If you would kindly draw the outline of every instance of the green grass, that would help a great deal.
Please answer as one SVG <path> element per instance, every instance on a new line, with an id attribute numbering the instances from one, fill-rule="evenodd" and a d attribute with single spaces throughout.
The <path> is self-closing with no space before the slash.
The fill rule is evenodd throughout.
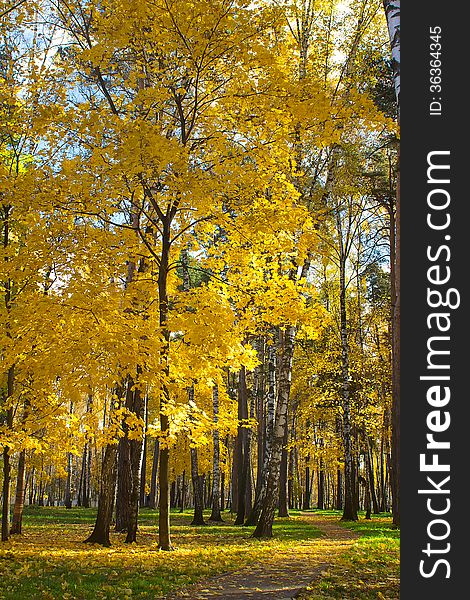
<path id="1" fill-rule="evenodd" d="M 0 545 L 0 600 L 85 600 L 146 598 L 156 600 L 176 588 L 213 575 L 233 570 L 270 557 L 274 554 L 320 536 L 320 532 L 295 511 L 290 519 L 277 519 L 274 528 L 273 540 L 261 541 L 249 537 L 254 528 L 234 527 L 232 514 L 223 513 L 224 523 L 202 527 L 191 527 L 192 512 L 172 513 L 172 537 L 176 552 L 167 553 L 157 550 L 158 512 L 142 509 L 139 521 L 138 545 L 124 545 L 125 534 L 112 534 L 112 548 L 107 548 L 83 543 L 94 523 L 95 509 L 43 507 L 25 509 L 23 535 L 14 537 L 8 542 Z"/>
<path id="2" fill-rule="evenodd" d="M 392 526 L 389 514 L 374 515 L 370 521 L 365 520 L 362 512 L 357 522 L 344 522 L 340 524 L 344 527 L 353 530 L 361 536 L 355 544 L 309 588 L 308 592 L 301 596 L 302 600 L 319 600 L 332 599 L 355 600 L 390 599 L 397 600 L 399 596 L 399 549 L 400 531 Z M 335 511 L 322 511 L 329 514 L 337 514 L 340 518 L 340 513 Z"/>
<path id="3" fill-rule="evenodd" d="M 291 511 L 291 519 L 276 519 L 273 540 L 261 541 L 250 538 L 253 528 L 233 526 L 233 515 L 223 513 L 224 523 L 198 527 L 191 527 L 192 511 L 172 512 L 172 537 L 176 550 L 170 554 L 157 550 L 158 511 L 142 509 L 139 520 L 138 545 L 124 545 L 125 534 L 112 534 L 112 548 L 107 548 L 83 543 L 93 525 L 96 509 L 44 507 L 25 509 L 23 534 L 0 546 L 0 600 L 130 600 L 137 598 L 156 600 L 174 589 L 217 574 L 234 570 L 296 548 L 306 548 L 310 540 L 321 539 L 321 534 L 300 511 Z M 334 565 L 313 584 L 305 598 L 309 600 L 336 599 L 398 599 L 399 545 L 399 530 L 392 529 L 390 515 L 373 516 L 372 521 L 365 521 L 362 514 L 359 522 L 341 524 L 355 531 L 361 536 L 348 552 L 335 559 Z M 327 517 L 341 517 L 338 511 L 314 511 Z"/>

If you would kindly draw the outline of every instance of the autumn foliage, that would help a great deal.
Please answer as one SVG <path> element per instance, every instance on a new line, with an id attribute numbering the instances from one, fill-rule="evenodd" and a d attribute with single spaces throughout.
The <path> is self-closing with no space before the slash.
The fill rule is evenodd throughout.
<path id="1" fill-rule="evenodd" d="M 391 373 L 389 264 L 396 180 L 396 120 L 385 16 L 380 2 L 202 0 L 198 1 L 37 0 L 2 4 L 0 26 L 0 341 L 1 405 L 0 445 L 3 451 L 3 541 L 21 530 L 23 504 L 98 507 L 94 530 L 87 540 L 108 546 L 111 527 L 126 533 L 126 542 L 138 542 L 138 507 L 159 508 L 159 548 L 171 551 L 170 508 L 195 507 L 195 523 L 205 522 L 202 511 L 209 506 L 215 520 L 228 508 L 237 515 L 236 523 L 256 526 L 254 536 L 270 537 L 276 510 L 335 507 L 354 520 L 360 507 L 375 512 L 390 510 L 390 429 Z"/>

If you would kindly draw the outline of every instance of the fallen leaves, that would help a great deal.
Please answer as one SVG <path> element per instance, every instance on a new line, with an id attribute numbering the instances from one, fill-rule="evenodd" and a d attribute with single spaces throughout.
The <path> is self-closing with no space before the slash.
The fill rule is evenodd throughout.
<path id="1" fill-rule="evenodd" d="M 53 516 L 66 514 L 64 509 L 44 509 L 34 518 L 35 523 L 26 525 L 23 535 L 14 537 L 0 547 L 0 600 L 16 600 L 20 598 L 79 600 L 133 600 L 137 598 L 158 598 L 172 590 L 216 574 L 230 571 L 274 557 L 282 561 L 283 556 L 297 546 L 300 553 L 308 550 L 309 541 L 318 538 L 318 531 L 300 518 L 290 519 L 282 538 L 261 543 L 249 537 L 252 530 L 232 527 L 228 516 L 225 524 L 201 529 L 189 526 L 189 516 L 175 518 L 174 536 L 178 547 L 173 553 L 159 552 L 157 545 L 157 532 L 155 515 L 146 515 L 145 522 L 140 524 L 137 545 L 124 544 L 124 535 L 111 533 L 113 547 L 107 548 L 83 543 L 90 523 L 63 523 L 59 518 L 55 522 Z"/>

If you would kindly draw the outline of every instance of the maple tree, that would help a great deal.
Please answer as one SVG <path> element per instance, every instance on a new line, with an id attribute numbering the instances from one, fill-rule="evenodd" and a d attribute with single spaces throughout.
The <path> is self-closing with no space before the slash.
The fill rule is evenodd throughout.
<path id="1" fill-rule="evenodd" d="M 109 546 L 111 526 L 126 534 L 126 543 L 137 543 L 139 506 L 158 507 L 158 548 L 171 551 L 170 508 L 194 507 L 193 525 L 205 525 L 204 509 L 211 508 L 210 522 L 220 522 L 227 507 L 236 513 L 235 525 L 253 525 L 255 537 L 271 537 L 276 510 L 287 518 L 289 509 L 336 506 L 346 519 L 356 519 L 358 508 L 386 509 L 390 504 L 391 361 L 389 272 L 386 248 L 394 248 L 394 116 L 389 100 L 393 72 L 383 53 L 386 25 L 380 2 L 254 2 L 242 0 L 99 2 L 92 0 L 40 0 L 12 5 L 2 12 L 0 168 L 1 272 L 2 292 L 0 351 L 2 379 L 3 518 L 2 539 L 20 532 L 24 502 L 97 507 L 95 526 L 86 541 Z M 12 473 L 16 475 L 13 523 L 10 530 L 10 492 Z"/>

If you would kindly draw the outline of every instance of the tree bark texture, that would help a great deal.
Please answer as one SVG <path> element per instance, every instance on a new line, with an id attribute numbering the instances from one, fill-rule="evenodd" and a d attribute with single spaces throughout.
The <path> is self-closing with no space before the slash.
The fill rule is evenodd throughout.
<path id="1" fill-rule="evenodd" d="M 169 376 L 169 362 L 170 332 L 168 328 L 168 291 L 167 287 L 169 264 L 169 257 L 171 242 L 171 216 L 163 218 L 162 227 L 162 235 L 160 261 L 158 272 L 159 309 L 159 320 L 162 336 L 164 341 L 161 356 L 163 382 L 161 387 L 160 406 L 160 423 L 161 435 L 159 479 L 160 496 L 159 501 L 159 549 L 169 552 L 173 549 L 170 536 L 170 488 L 169 484 L 170 476 L 169 466 L 170 462 L 170 449 L 166 438 L 169 432 L 170 422 L 165 410 L 169 400 L 169 394 L 167 383 Z"/>
<path id="2" fill-rule="evenodd" d="M 21 534 L 22 530 L 22 521 L 24 505 L 25 491 L 25 472 L 26 452 L 24 449 L 19 453 L 18 463 L 16 484 L 15 501 L 13 513 L 12 525 L 10 530 L 10 534 Z"/>
<path id="3" fill-rule="evenodd" d="M 11 472 L 11 463 L 10 448 L 5 445 L 3 451 L 3 478 L 2 497 L 3 501 L 2 506 L 2 541 L 8 541 L 10 532 L 10 494 Z M 3 398 L 3 405 L 7 404 L 9 399 L 13 395 L 14 381 L 14 365 L 8 369 L 7 378 L 7 388 Z M 13 422 L 13 409 L 8 406 L 5 416 L 5 423 L 8 429 L 12 428 Z M 9 306 L 9 299 L 6 305 Z"/>
<path id="4" fill-rule="evenodd" d="M 267 393 L 266 416 L 266 426 L 263 449 L 262 465 L 261 472 L 258 474 L 254 500 L 252 509 L 246 521 L 247 526 L 257 525 L 262 506 L 265 496 L 267 484 L 269 463 L 273 441 L 276 395 L 276 347 L 273 339 L 267 346 Z"/>
<path id="5" fill-rule="evenodd" d="M 288 451 L 287 447 L 288 443 L 288 421 L 286 419 L 281 456 L 280 475 L 279 503 L 278 514 L 279 517 L 289 517 L 288 506 L 287 484 L 288 480 Z"/>
<path id="6" fill-rule="evenodd" d="M 159 441 L 155 440 L 153 455 L 150 489 L 147 501 L 147 507 L 154 509 L 157 507 L 157 487 L 158 473 L 159 451 Z"/>
<path id="7" fill-rule="evenodd" d="M 101 481 L 97 515 L 92 533 L 84 542 L 95 543 L 105 546 L 110 546 L 110 527 L 112 519 L 115 492 L 116 480 L 117 444 L 108 444 L 106 447 L 102 466 Z"/>
<path id="8" fill-rule="evenodd" d="M 213 420 L 214 424 L 213 437 L 213 467 L 212 490 L 212 511 L 209 520 L 219 522 L 223 521 L 220 511 L 220 446 L 218 425 L 219 403 L 219 396 L 218 385 L 216 384 L 213 389 Z"/>
<path id="9" fill-rule="evenodd" d="M 283 443 L 287 421 L 291 382 L 293 353 L 294 349 L 295 327 L 289 326 L 280 334 L 281 346 L 281 361 L 279 371 L 279 381 L 278 396 L 271 454 L 268 469 L 268 476 L 266 490 L 259 519 L 253 536 L 259 538 L 272 537 L 272 527 L 274 519 L 275 510 L 278 504 L 279 494 L 279 482 Z"/>
<path id="10" fill-rule="evenodd" d="M 204 476 L 199 474 L 198 469 L 198 457 L 196 448 L 191 448 L 190 452 L 191 454 L 191 473 L 193 489 L 194 503 L 194 516 L 191 525 L 206 525 L 203 514 L 204 502 L 203 496 Z"/>
<path id="11" fill-rule="evenodd" d="M 248 432 L 246 426 L 239 422 L 237 437 L 237 445 L 238 459 L 237 464 L 238 468 L 237 473 L 237 492 L 238 496 L 237 505 L 237 516 L 235 521 L 235 525 L 243 525 L 245 520 L 246 512 L 246 498 L 247 482 L 249 475 L 249 468 L 250 464 Z M 239 374 L 238 399 L 238 418 L 240 422 L 244 420 L 248 419 L 248 405 L 245 367 L 242 367 Z"/>
<path id="12" fill-rule="evenodd" d="M 340 254 L 340 325 L 341 347 L 342 402 L 343 416 L 343 433 L 344 455 L 344 484 L 345 488 L 344 495 L 344 504 L 342 520 L 357 520 L 357 515 L 354 470 L 352 439 L 351 412 L 349 374 L 349 350 L 347 326 L 346 295 L 346 259 L 343 244 L 342 234 L 339 211 L 337 217 L 337 227 L 341 249 Z"/>
<path id="13" fill-rule="evenodd" d="M 400 300 L 400 221 L 401 217 L 400 202 L 400 175 L 398 167 L 395 222 L 392 222 L 393 210 L 391 210 L 390 236 L 391 262 L 392 342 L 392 412 L 391 467 L 392 510 L 394 525 L 400 526 L 400 492 L 399 488 L 400 474 L 400 321 L 401 317 Z M 395 90 L 397 103 L 398 123 L 400 123 L 400 0 L 383 0 L 383 4 L 387 21 L 390 41 Z"/>

